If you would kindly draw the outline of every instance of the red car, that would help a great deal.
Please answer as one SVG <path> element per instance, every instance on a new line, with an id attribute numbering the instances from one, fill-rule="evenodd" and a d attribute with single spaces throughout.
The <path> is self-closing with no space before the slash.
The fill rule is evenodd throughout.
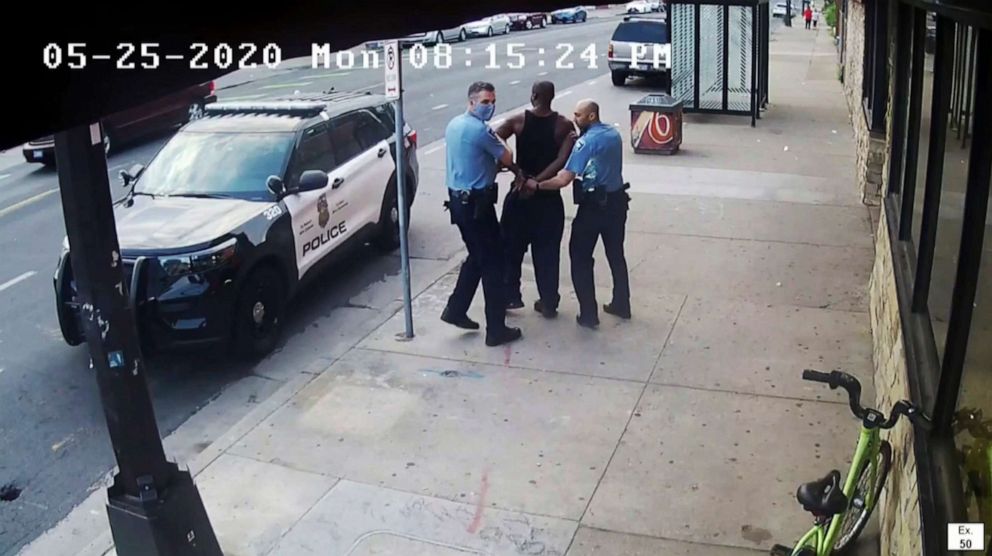
<path id="1" fill-rule="evenodd" d="M 205 106 L 217 100 L 214 81 L 188 88 L 141 105 L 106 117 L 101 122 L 104 135 L 104 143 L 108 154 L 114 146 L 158 132 L 174 128 L 201 117 L 204 113 Z M 22 151 L 26 161 L 42 163 L 48 166 L 55 166 L 54 137 L 48 136 L 23 145 Z"/>
<path id="2" fill-rule="evenodd" d="M 508 14 L 510 21 L 512 30 L 527 30 L 537 28 L 545 28 L 547 20 L 545 13 L 515 13 L 513 14 Z"/>

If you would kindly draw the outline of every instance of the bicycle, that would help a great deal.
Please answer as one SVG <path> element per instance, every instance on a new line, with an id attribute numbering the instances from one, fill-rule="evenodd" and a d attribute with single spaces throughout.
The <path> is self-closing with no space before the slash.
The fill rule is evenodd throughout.
<path id="1" fill-rule="evenodd" d="M 891 466 L 892 450 L 889 443 L 881 439 L 879 431 L 893 428 L 901 415 L 905 416 L 929 429 L 929 420 L 910 402 L 903 400 L 895 403 L 889 417 L 874 409 L 862 407 L 860 401 L 862 386 L 855 377 L 840 371 L 826 373 L 805 369 L 802 379 L 829 385 L 831 389 L 842 388 L 847 391 L 851 410 L 862 422 L 858 441 L 849 471 L 843 484 L 839 470 L 833 470 L 822 479 L 801 485 L 797 491 L 797 499 L 804 509 L 814 514 L 814 525 L 792 548 L 775 544 L 770 553 L 774 556 L 827 556 L 844 554 L 850 551 L 867 523 L 877 503 Z"/>

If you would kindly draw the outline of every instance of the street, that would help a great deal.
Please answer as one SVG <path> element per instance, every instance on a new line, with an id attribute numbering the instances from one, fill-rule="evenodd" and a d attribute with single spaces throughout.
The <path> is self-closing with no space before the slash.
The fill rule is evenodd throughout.
<path id="1" fill-rule="evenodd" d="M 0 301 L 0 473 L 0 484 L 15 500 L 0 502 L 0 554 L 12 553 L 56 523 L 89 494 L 88 489 L 115 465 L 107 435 L 96 383 L 92 375 L 85 346 L 73 348 L 63 343 L 55 314 L 52 277 L 65 232 L 55 170 L 24 163 L 18 148 L 0 154 Z M 233 363 L 221 352 L 166 354 L 149 361 L 149 379 L 161 432 L 166 436 L 233 383 L 250 379 L 253 399 L 258 403 L 281 383 L 280 368 L 304 365 L 331 331 L 317 321 L 335 322 L 351 334 L 368 333 L 396 297 L 359 304 L 354 300 L 386 277 L 399 274 L 398 257 L 383 257 L 370 250 L 359 252 L 297 298 L 291 310 L 282 347 L 259 365 Z M 464 109 L 467 86 L 474 80 L 493 81 L 498 94 L 497 114 L 528 103 L 531 83 L 542 78 L 553 81 L 560 90 L 593 79 L 605 79 L 606 43 L 619 18 L 611 15 L 580 24 L 564 25 L 453 44 L 455 62 L 450 69 L 404 69 L 406 121 L 418 132 L 422 157 L 443 134 L 445 124 Z M 260 72 L 251 80 L 224 89 L 224 79 L 218 82 L 219 100 L 261 100 L 289 94 L 337 90 L 379 91 L 382 86 L 382 69 L 312 69 L 308 67 Z M 115 198 L 124 193 L 117 172 L 136 163 L 146 163 L 171 135 L 165 133 L 112 153 L 107 162 Z M 526 54 L 546 50 L 547 67 L 531 62 L 518 69 L 483 69 L 489 57 L 484 47 L 491 41 L 501 50 L 507 42 L 522 43 Z M 433 241 L 418 231 L 418 221 L 413 219 L 411 235 L 416 248 L 414 266 L 446 264 L 458 241 Z M 561 43 L 575 45 L 570 60 L 575 69 L 554 69 Z M 578 57 L 589 44 L 596 44 L 597 69 Z M 565 96 L 555 105 L 567 114 L 576 100 Z M 471 56 L 461 53 L 466 46 L 473 48 Z M 340 315 L 353 315 L 340 322 Z"/>

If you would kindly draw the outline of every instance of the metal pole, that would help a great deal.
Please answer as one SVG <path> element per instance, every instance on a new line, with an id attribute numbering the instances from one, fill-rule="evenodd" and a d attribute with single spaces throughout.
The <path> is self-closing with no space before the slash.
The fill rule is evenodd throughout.
<path id="1" fill-rule="evenodd" d="M 128 287 L 124 282 L 124 263 L 119 246 L 100 125 L 75 127 L 55 135 L 55 149 L 64 218 L 70 246 L 70 259 L 81 309 L 81 325 L 87 341 L 111 442 L 119 466 L 113 485 L 108 490 L 108 515 L 117 553 L 122 556 L 165 556 L 220 555 L 221 551 L 191 475 L 166 460 L 146 380 L 133 309 L 128 300 Z"/>
<path id="2" fill-rule="evenodd" d="M 407 233 L 408 211 L 407 194 L 405 174 L 405 145 L 402 89 L 401 85 L 399 98 L 394 102 L 395 116 L 396 149 L 397 155 L 396 161 L 398 206 L 400 233 L 400 251 L 405 323 L 405 338 L 409 339 L 414 337 L 412 310 L 411 287 L 408 238 Z M 398 59 L 397 64 L 401 72 L 402 62 Z"/>

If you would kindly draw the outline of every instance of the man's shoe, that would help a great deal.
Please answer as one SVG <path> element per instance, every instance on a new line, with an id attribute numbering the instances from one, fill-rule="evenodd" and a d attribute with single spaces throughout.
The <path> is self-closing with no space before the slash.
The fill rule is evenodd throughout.
<path id="1" fill-rule="evenodd" d="M 609 314 L 613 315 L 620 318 L 629 320 L 632 316 L 629 307 L 625 310 L 621 310 L 612 303 L 603 306 L 604 311 Z"/>
<path id="2" fill-rule="evenodd" d="M 545 318 L 550 319 L 556 318 L 558 313 L 556 309 L 554 308 L 545 307 L 542 300 L 537 300 L 534 305 L 534 310 L 542 314 Z"/>
<path id="3" fill-rule="evenodd" d="M 599 324 L 598 318 L 592 319 L 588 319 L 582 316 L 583 315 L 579 315 L 575 318 L 577 322 L 580 326 L 592 329 L 596 329 Z"/>
<path id="4" fill-rule="evenodd" d="M 506 305 L 506 309 L 511 310 L 520 309 L 525 306 L 522 300 L 518 298 L 507 302 Z"/>
<path id="5" fill-rule="evenodd" d="M 481 327 L 478 323 L 470 319 L 467 315 L 463 315 L 460 317 L 454 317 L 450 315 L 447 308 L 442 312 L 441 319 L 442 321 L 462 329 L 471 330 L 477 330 Z"/>
<path id="6" fill-rule="evenodd" d="M 485 340 L 487 346 L 492 347 L 510 343 L 518 340 L 522 338 L 522 331 L 518 328 L 513 328 L 507 327 L 498 332 L 487 332 L 486 341 Z"/>

